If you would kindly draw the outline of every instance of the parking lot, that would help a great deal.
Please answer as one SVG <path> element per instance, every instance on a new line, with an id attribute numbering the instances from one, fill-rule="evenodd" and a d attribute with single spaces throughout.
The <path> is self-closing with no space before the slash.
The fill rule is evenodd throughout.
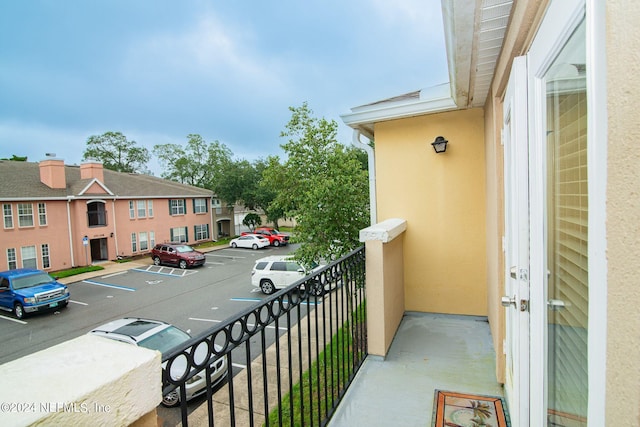
<path id="1" fill-rule="evenodd" d="M 214 250 L 206 253 L 206 262 L 204 266 L 186 270 L 163 266 L 154 266 L 149 259 L 131 262 L 127 270 L 116 272 L 105 271 L 93 277 L 69 283 L 71 298 L 68 308 L 58 311 L 39 314 L 19 320 L 9 313 L 0 312 L 0 333 L 4 339 L 0 351 L 0 363 L 5 363 L 84 334 L 99 325 L 123 317 L 144 317 L 169 322 L 195 335 L 200 333 L 244 309 L 261 301 L 265 296 L 256 288 L 251 285 L 250 273 L 256 259 L 275 254 L 285 254 L 291 251 L 291 246 L 277 248 L 271 247 L 258 250 L 225 248 Z M 243 360 L 243 358 L 234 356 L 234 360 Z"/>

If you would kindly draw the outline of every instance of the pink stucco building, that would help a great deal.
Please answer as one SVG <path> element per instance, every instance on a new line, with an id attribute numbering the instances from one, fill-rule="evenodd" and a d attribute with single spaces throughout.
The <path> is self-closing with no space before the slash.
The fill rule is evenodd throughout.
<path id="1" fill-rule="evenodd" d="M 52 271 L 90 264 L 97 261 L 139 255 L 149 252 L 155 243 L 182 241 L 191 244 L 217 239 L 220 235 L 228 235 L 233 229 L 233 212 L 222 206 L 211 191 L 146 175 L 116 172 L 106 169 L 98 162 L 89 162 L 76 166 L 65 165 L 61 159 L 48 159 L 37 163 L 1 160 L 0 165 L 0 200 L 3 222 L 0 240 L 0 270 L 29 267 Z"/>

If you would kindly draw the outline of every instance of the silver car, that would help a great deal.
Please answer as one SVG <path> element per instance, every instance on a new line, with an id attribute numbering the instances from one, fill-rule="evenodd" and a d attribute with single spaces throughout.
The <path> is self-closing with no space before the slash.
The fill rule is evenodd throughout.
<path id="1" fill-rule="evenodd" d="M 170 324 L 161 321 L 137 318 L 124 318 L 110 322 L 91 330 L 89 334 L 96 335 L 158 351 L 163 354 L 192 338 L 188 333 Z M 206 392 L 206 383 L 205 370 L 190 378 L 185 385 L 187 401 Z M 227 374 L 226 357 L 218 360 L 211 365 L 211 383 L 213 387 L 223 381 Z M 162 405 L 169 407 L 177 406 L 180 402 L 179 388 L 163 396 Z M 184 372 L 185 366 L 177 366 L 179 359 L 171 365 L 173 369 Z M 204 353 L 199 359 L 208 356 Z"/>

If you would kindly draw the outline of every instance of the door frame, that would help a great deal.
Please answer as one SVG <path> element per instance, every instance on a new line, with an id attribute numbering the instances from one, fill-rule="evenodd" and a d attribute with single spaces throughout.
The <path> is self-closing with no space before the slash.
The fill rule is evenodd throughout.
<path id="1" fill-rule="evenodd" d="M 526 57 L 515 57 L 512 66 L 503 104 L 502 139 L 504 146 L 505 243 L 504 245 L 505 269 L 504 279 L 506 296 L 516 302 L 507 306 L 505 313 L 505 393 L 510 410 L 510 416 L 514 425 L 527 426 L 529 421 L 529 363 L 530 352 L 529 345 L 530 317 L 528 308 L 529 298 L 529 208 L 527 110 L 527 72 Z"/>
<path id="2" fill-rule="evenodd" d="M 588 261 L 589 276 L 588 365 L 588 425 L 605 425 L 606 381 L 607 268 L 606 255 L 607 118 L 606 63 L 606 3 L 596 0 L 555 0 L 550 3 L 528 53 L 528 90 L 530 197 L 531 208 L 530 219 L 530 267 L 531 295 L 530 372 L 531 378 L 544 378 L 544 381 L 532 381 L 530 391 L 531 418 L 530 425 L 546 425 L 547 399 L 547 336 L 546 325 L 547 321 L 546 226 L 545 222 L 546 204 L 545 190 L 546 168 L 546 134 L 544 126 L 546 114 L 546 104 L 539 94 L 545 93 L 541 79 L 577 25 L 584 19 L 586 23 L 587 93 L 587 153 L 589 208 L 588 226 L 589 230 Z"/>

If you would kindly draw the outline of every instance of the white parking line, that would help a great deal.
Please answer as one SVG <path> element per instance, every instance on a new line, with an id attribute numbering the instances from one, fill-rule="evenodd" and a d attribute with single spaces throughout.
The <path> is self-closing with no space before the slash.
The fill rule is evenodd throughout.
<path id="1" fill-rule="evenodd" d="M 199 272 L 196 270 L 187 270 L 177 269 L 170 267 L 158 266 L 152 265 L 145 268 L 141 268 L 131 269 L 134 271 L 153 274 L 175 277 L 184 277 L 192 274 L 196 274 Z M 166 269 L 170 272 L 165 272 Z"/>
<path id="2" fill-rule="evenodd" d="M 245 365 L 234 363 L 232 363 L 232 366 L 238 368 L 242 369 L 246 369 L 247 366 Z"/>
<path id="3" fill-rule="evenodd" d="M 69 300 L 70 303 L 73 303 L 85 306 L 88 306 L 88 304 L 86 303 L 73 300 Z"/>
<path id="4" fill-rule="evenodd" d="M 21 320 L 8 317 L 0 315 L 0 318 L 11 321 L 22 324 L 27 324 L 27 322 Z"/>

